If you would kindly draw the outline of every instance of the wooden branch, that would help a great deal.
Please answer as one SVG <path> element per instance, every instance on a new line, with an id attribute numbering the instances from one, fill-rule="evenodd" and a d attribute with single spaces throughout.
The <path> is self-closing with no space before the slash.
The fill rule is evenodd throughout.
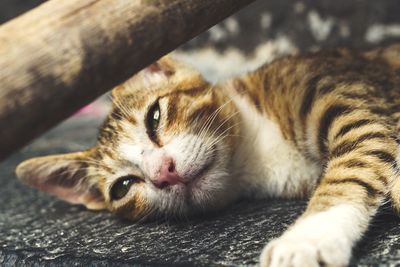
<path id="1" fill-rule="evenodd" d="M 78 109 L 125 80 L 136 72 L 160 57 L 233 13 L 254 0 L 67 0 L 52 0 L 31 11 L 1 26 L 0 33 L 0 160 L 73 113 Z"/>

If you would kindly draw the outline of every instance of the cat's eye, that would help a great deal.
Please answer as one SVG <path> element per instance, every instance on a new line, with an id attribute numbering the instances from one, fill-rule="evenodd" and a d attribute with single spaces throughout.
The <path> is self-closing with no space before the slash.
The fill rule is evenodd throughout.
<path id="1" fill-rule="evenodd" d="M 117 200 L 121 199 L 125 196 L 126 196 L 130 189 L 133 184 L 141 181 L 141 179 L 135 176 L 131 175 L 127 175 L 118 179 L 111 187 L 110 196 L 112 200 Z"/>
<path id="2" fill-rule="evenodd" d="M 150 108 L 146 117 L 146 124 L 148 131 L 147 130 L 149 137 L 153 140 L 155 140 L 157 135 L 157 130 L 159 126 L 161 117 L 160 107 L 158 101 L 156 101 Z"/>

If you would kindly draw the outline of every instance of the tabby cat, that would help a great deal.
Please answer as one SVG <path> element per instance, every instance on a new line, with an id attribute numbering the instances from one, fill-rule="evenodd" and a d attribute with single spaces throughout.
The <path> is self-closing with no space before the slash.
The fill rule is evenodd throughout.
<path id="1" fill-rule="evenodd" d="M 162 58 L 113 90 L 113 108 L 100 131 L 97 143 L 94 147 L 82 152 L 34 158 L 19 165 L 16 171 L 18 177 L 25 183 L 69 202 L 83 204 L 90 209 L 104 209 L 133 220 L 142 220 L 159 217 L 179 217 L 223 208 L 241 197 L 254 197 L 309 198 L 309 204 L 303 215 L 279 238 L 270 242 L 263 250 L 260 260 L 261 266 L 343 266 L 348 265 L 353 245 L 360 239 L 379 206 L 389 197 L 395 209 L 400 209 L 400 188 L 398 162 L 400 103 L 400 44 L 366 52 L 338 49 L 282 58 L 264 66 L 253 72 L 214 85 L 209 83 L 194 69 L 168 57 Z"/>

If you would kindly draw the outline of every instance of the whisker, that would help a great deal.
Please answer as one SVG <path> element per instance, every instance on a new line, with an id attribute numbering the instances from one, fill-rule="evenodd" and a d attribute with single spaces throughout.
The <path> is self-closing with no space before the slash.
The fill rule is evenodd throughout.
<path id="1" fill-rule="evenodd" d="M 232 101 L 231 99 L 227 101 L 213 112 L 209 118 L 208 117 L 205 123 L 204 122 L 204 127 L 201 128 L 199 136 L 203 137 L 203 134 L 207 132 L 219 114 L 226 105 Z"/>
<path id="2" fill-rule="evenodd" d="M 220 126 L 211 133 L 207 139 L 207 143 L 212 137 L 213 139 L 214 134 L 226 123 L 232 118 L 240 112 L 236 112 L 234 113 L 222 122 Z M 235 126 L 239 124 L 241 122 L 237 122 L 239 123 L 234 124 Z M 227 127 L 230 129 L 233 127 L 231 126 L 232 127 Z M 224 133 L 226 132 L 225 130 Z"/>
<path id="3" fill-rule="evenodd" d="M 239 113 L 239 111 L 235 112 L 225 119 L 211 134 L 211 136 L 213 135 L 223 126 L 231 119 Z"/>
<path id="4" fill-rule="evenodd" d="M 213 146 L 218 142 L 219 142 L 223 139 L 227 137 L 227 135 L 225 136 L 223 135 L 231 129 L 235 127 L 239 124 L 241 123 L 239 122 L 237 123 L 236 123 L 232 125 L 226 129 L 220 134 L 216 137 L 214 141 L 211 142 L 211 144 L 208 144 L 208 149 L 212 147 Z M 223 138 L 220 137 L 224 136 L 223 137 Z"/>
<path id="5" fill-rule="evenodd" d="M 214 111 L 207 119 L 201 128 L 200 127 L 199 134 L 202 138 L 203 137 L 203 133 L 207 132 L 207 131 L 217 117 L 220 112 L 221 112 L 223 108 L 231 102 L 232 102 L 232 99 L 230 99 L 228 100 Z"/>
<path id="6" fill-rule="evenodd" d="M 115 98 L 114 100 L 113 98 L 113 102 L 117 108 L 118 107 L 121 110 L 122 114 L 123 115 L 124 115 L 129 118 L 131 115 L 132 117 L 133 111 L 129 108 L 130 107 L 126 105 L 119 100 Z M 121 118 L 123 118 L 122 116 Z"/>

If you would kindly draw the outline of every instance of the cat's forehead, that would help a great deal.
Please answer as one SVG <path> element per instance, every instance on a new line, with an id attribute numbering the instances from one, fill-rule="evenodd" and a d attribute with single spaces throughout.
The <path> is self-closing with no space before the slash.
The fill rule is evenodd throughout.
<path id="1" fill-rule="evenodd" d="M 119 87 L 113 90 L 113 101 L 116 106 L 124 105 L 136 110 L 146 109 L 148 105 L 155 101 L 156 99 L 165 98 L 176 98 L 182 96 L 190 97 L 191 96 L 196 96 L 200 94 L 208 91 L 209 86 L 206 82 L 194 80 L 192 81 L 184 81 L 179 83 L 167 82 L 162 83 L 149 87 L 137 88 L 128 84 Z"/>
<path id="2" fill-rule="evenodd" d="M 204 87 L 191 87 L 173 91 L 160 93 L 137 95 L 133 95 L 125 96 L 124 99 L 114 100 L 113 108 L 102 127 L 99 136 L 100 140 L 106 139 L 110 143 L 115 143 L 124 138 L 130 140 L 134 139 L 138 142 L 148 139 L 147 135 L 147 131 L 144 131 L 149 110 L 153 107 L 156 101 L 159 105 L 161 112 L 163 126 L 165 131 L 171 130 L 171 127 L 177 130 L 173 126 L 178 126 L 187 125 L 186 121 L 188 120 L 187 115 L 190 114 L 197 115 L 201 111 L 203 107 L 208 108 L 215 100 L 212 88 Z"/>
<path id="3" fill-rule="evenodd" d="M 98 145 L 96 153 L 97 153 L 97 159 L 101 164 L 95 166 L 95 172 L 102 177 L 102 182 L 105 187 L 109 187 L 112 182 L 119 177 L 130 174 L 140 177 L 142 176 L 142 172 L 139 163 L 141 160 L 143 153 L 143 146 L 134 142 L 134 138 L 129 140 L 125 137 L 120 137 L 108 138 L 103 136 L 104 140 L 108 145 Z"/>

